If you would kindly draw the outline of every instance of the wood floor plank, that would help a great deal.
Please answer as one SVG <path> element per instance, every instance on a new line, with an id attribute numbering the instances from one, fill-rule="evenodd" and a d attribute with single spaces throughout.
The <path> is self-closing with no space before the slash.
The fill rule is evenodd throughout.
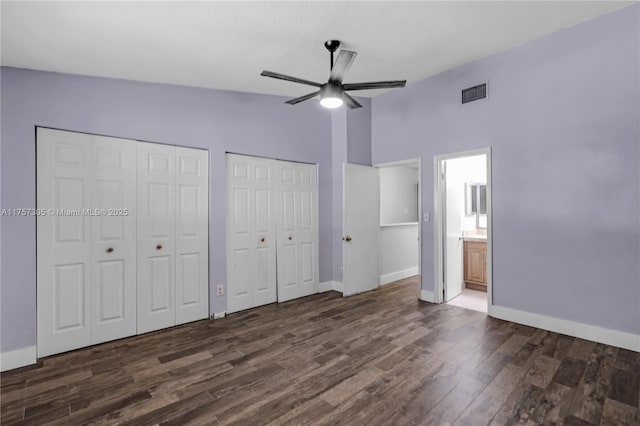
<path id="1" fill-rule="evenodd" d="M 507 364 L 483 390 L 454 423 L 458 425 L 468 425 L 489 424 L 524 376 L 524 368 L 511 364 Z"/>
<path id="2" fill-rule="evenodd" d="M 537 357 L 533 363 L 533 365 L 529 370 L 525 379 L 525 383 L 531 384 L 540 388 L 545 388 L 549 385 L 561 363 L 559 360 L 542 355 L 544 356 Z"/>
<path id="3" fill-rule="evenodd" d="M 437 305 L 419 301 L 420 281 L 417 276 L 348 298 L 329 292 L 237 313 L 215 321 L 204 320 L 41 359 L 35 365 L 0 374 L 0 421 L 3 426 L 20 424 L 173 425 L 242 425 L 259 424 L 282 425 L 440 425 L 550 425 L 640 425 L 640 354 L 634 352 L 487 317 L 481 313 L 445 304 Z"/>
<path id="4" fill-rule="evenodd" d="M 610 399 L 606 399 L 603 407 L 603 411 L 600 425 L 605 426 L 640 425 L 640 410 L 632 406 Z"/>
<path id="5" fill-rule="evenodd" d="M 583 377 L 576 390 L 570 411 L 571 415 L 594 424 L 599 424 L 601 420 L 603 407 L 606 398 L 610 388 L 614 365 L 617 349 L 606 345 L 598 344 L 594 344 L 591 350 Z"/>
<path id="6" fill-rule="evenodd" d="M 618 369 L 614 369 L 611 381 L 611 386 L 607 397 L 632 406 L 638 406 L 640 386 L 640 371 L 626 371 Z"/>
<path id="7" fill-rule="evenodd" d="M 491 425 L 506 425 L 525 424 L 530 423 L 537 424 L 533 419 L 535 411 L 544 395 L 544 390 L 532 384 L 526 384 L 517 387 L 506 400 L 492 421 Z"/>

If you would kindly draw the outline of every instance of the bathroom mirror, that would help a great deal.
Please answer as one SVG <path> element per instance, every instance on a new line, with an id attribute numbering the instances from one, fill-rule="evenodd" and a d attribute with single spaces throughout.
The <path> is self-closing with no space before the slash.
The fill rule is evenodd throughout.
<path id="1" fill-rule="evenodd" d="M 465 215 L 486 215 L 487 208 L 486 207 L 486 184 L 476 183 L 465 183 Z"/>

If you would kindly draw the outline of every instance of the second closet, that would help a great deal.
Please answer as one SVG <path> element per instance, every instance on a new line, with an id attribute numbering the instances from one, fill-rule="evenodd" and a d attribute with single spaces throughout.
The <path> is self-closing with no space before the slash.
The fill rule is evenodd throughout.
<path id="1" fill-rule="evenodd" d="M 228 312 L 234 312 L 275 302 L 281 302 L 317 293 L 319 277 L 318 268 L 318 212 L 317 171 L 316 165 L 290 162 L 227 153 L 226 161 L 227 179 L 227 269 L 228 282 L 227 289 Z"/>

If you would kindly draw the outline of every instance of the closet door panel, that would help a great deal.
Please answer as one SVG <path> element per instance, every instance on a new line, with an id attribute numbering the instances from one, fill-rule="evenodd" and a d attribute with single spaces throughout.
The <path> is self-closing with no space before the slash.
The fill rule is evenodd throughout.
<path id="1" fill-rule="evenodd" d="M 136 189 L 136 141 L 88 135 L 92 148 L 92 169 L 94 173 L 92 184 L 92 280 L 91 284 L 92 316 L 92 343 L 100 343 L 136 334 Z"/>
<path id="2" fill-rule="evenodd" d="M 86 135 L 70 132 L 37 128 L 37 208 L 48 213 L 37 216 L 37 301 L 38 307 L 37 330 L 38 341 L 37 348 L 38 356 L 45 356 L 91 345 L 91 322 L 90 317 L 91 305 L 91 218 L 82 210 L 91 208 L 91 152 Z"/>
<path id="3" fill-rule="evenodd" d="M 276 274 L 276 226 L 273 213 L 274 205 L 273 173 L 271 160 L 255 159 L 253 169 L 255 179 L 252 200 L 253 208 L 252 214 L 255 230 L 252 243 L 254 252 L 255 272 L 254 302 L 254 306 L 259 306 L 277 301 Z"/>
<path id="4" fill-rule="evenodd" d="M 137 178 L 138 182 L 137 201 L 138 216 L 137 227 L 137 315 L 138 334 L 172 326 L 176 323 L 175 283 L 176 279 L 175 257 L 175 207 L 176 203 L 175 190 L 175 160 L 176 148 L 172 146 L 137 142 Z"/>
<path id="5" fill-rule="evenodd" d="M 227 210 L 228 226 L 227 243 L 228 297 L 228 311 L 233 312 L 275 302 L 277 298 L 276 289 L 276 225 L 273 211 L 275 207 L 274 175 L 271 160 L 227 154 Z"/>
<path id="6" fill-rule="evenodd" d="M 207 318 L 209 313 L 208 296 L 209 283 L 208 278 L 208 151 L 176 147 L 176 296 L 176 323 L 180 324 L 201 319 Z"/>
<path id="7" fill-rule="evenodd" d="M 274 204 L 275 198 L 273 161 L 254 157 L 250 169 L 250 177 L 253 177 L 253 189 L 250 196 L 250 219 L 253 223 L 254 232 L 250 242 L 254 255 L 255 275 L 254 280 L 256 284 L 253 288 L 253 299 L 254 307 L 272 303 L 277 301 L 276 250 L 276 226 L 274 214 Z"/>
<path id="8" fill-rule="evenodd" d="M 278 225 L 278 247 L 277 256 L 278 278 L 278 301 L 282 302 L 300 297 L 299 262 L 299 253 L 298 222 L 297 217 L 299 209 L 299 192 L 297 186 L 297 179 L 296 164 L 278 161 L 277 166 L 279 179 L 277 183 L 278 203 L 277 207 Z"/>
<path id="9" fill-rule="evenodd" d="M 317 203 L 316 166 L 298 163 L 278 162 L 280 168 L 278 188 L 278 297 L 280 302 L 317 293 L 318 286 L 317 255 Z"/>
<path id="10" fill-rule="evenodd" d="M 297 217 L 298 228 L 299 266 L 300 297 L 318 293 L 319 272 L 318 269 L 318 206 L 317 201 L 318 197 L 317 190 L 317 169 L 315 165 L 303 164 L 297 164 L 298 182 L 298 193 L 299 209 Z"/>
<path id="11" fill-rule="evenodd" d="M 227 154 L 226 161 L 227 203 L 227 299 L 227 309 L 230 313 L 254 307 L 253 294 L 253 286 L 255 282 L 254 252 L 251 245 L 253 241 L 254 229 L 250 216 L 250 198 L 252 190 L 251 180 L 249 175 L 250 163 L 250 158 L 235 155 Z"/>

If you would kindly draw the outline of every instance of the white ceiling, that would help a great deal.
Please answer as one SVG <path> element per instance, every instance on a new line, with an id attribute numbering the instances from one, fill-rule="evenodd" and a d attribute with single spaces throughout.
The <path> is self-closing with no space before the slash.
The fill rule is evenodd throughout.
<path id="1" fill-rule="evenodd" d="M 328 39 L 342 39 L 344 48 L 357 51 L 358 55 L 344 82 L 405 79 L 410 83 L 571 26 L 633 3 L 612 1 L 496 2 L 475 1 L 407 2 L 388 1 L 384 2 L 197 2 L 175 1 L 109 2 L 1 1 L 1 64 L 8 66 L 89 75 L 251 92 L 296 96 L 312 91 L 309 87 L 262 77 L 259 72 L 265 69 L 324 83 L 328 79 L 329 57 L 322 43 Z M 360 91 L 358 95 L 375 95 L 381 91 Z"/>

